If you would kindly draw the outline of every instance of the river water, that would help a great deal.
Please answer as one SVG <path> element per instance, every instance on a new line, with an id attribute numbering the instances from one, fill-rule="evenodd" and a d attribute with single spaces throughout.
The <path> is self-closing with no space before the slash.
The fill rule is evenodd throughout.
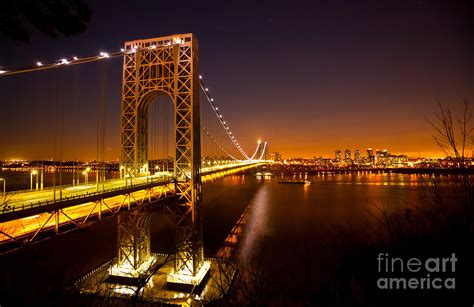
<path id="1" fill-rule="evenodd" d="M 254 174 L 234 175 L 203 185 L 203 212 L 205 252 L 207 256 L 215 255 L 234 225 L 247 207 L 248 214 L 236 256 L 238 262 L 242 264 L 256 264 L 265 276 L 283 285 L 291 284 L 295 288 L 304 289 L 296 280 L 301 280 L 305 287 L 314 287 L 322 281 L 330 281 L 334 276 L 332 264 L 345 233 L 355 233 L 368 228 L 380 212 L 380 208 L 391 212 L 403 210 L 411 203 L 418 203 L 430 188 L 431 175 L 375 173 L 355 173 L 349 174 L 311 176 L 297 175 L 288 177 L 274 176 L 258 176 Z M 58 277 L 57 286 L 67 283 L 113 256 L 115 252 L 115 222 L 109 220 L 35 245 L 31 248 L 7 255 L 2 259 L 3 283 L 6 278 L 11 286 L 21 285 L 28 274 L 43 274 L 31 280 L 40 280 L 46 276 L 52 280 Z M 172 245 L 169 221 L 157 214 L 152 220 L 152 251 L 164 251 Z M 311 185 L 283 184 L 278 181 L 301 180 L 311 181 Z M 21 263 L 22 269 L 18 272 L 8 273 L 9 268 L 16 263 Z M 14 276 L 23 276 L 18 281 L 14 282 Z M 449 177 L 440 177 L 442 181 L 449 181 Z"/>
<path id="2" fill-rule="evenodd" d="M 272 281 L 277 281 L 286 287 L 289 283 L 298 289 L 303 287 L 294 280 L 300 280 L 308 287 L 315 287 L 323 280 L 328 283 L 335 275 L 333 266 L 341 244 L 347 244 L 353 234 L 364 233 L 373 225 L 382 212 L 399 212 L 408 208 L 413 204 L 419 204 L 432 187 L 432 175 L 377 173 L 354 173 L 305 177 L 302 173 L 294 176 L 260 176 L 252 175 L 227 177 L 204 186 L 204 237 L 207 252 L 212 254 L 220 245 L 245 207 L 249 206 L 247 221 L 237 254 L 238 261 L 242 264 L 254 263 L 260 271 Z M 311 181 L 311 185 L 283 184 L 280 181 L 304 180 Z M 449 176 L 436 178 L 446 184 L 449 180 Z"/>

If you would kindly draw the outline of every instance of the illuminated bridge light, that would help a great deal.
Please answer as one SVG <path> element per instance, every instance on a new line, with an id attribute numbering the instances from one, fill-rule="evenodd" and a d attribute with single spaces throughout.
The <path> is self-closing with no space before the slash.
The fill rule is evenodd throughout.
<path id="1" fill-rule="evenodd" d="M 169 283 L 185 284 L 194 285 L 199 285 L 208 272 L 210 268 L 210 262 L 208 261 L 204 261 L 204 262 L 197 274 L 193 275 L 188 272 L 174 272 L 169 275 L 168 274 L 167 281 Z"/>

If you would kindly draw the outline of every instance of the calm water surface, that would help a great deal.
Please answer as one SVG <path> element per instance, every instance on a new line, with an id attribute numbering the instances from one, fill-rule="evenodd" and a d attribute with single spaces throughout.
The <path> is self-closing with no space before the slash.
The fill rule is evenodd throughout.
<path id="1" fill-rule="evenodd" d="M 248 207 L 248 215 L 236 258 L 242 264 L 257 263 L 260 270 L 271 280 L 300 289 L 299 281 L 312 288 L 322 281 L 326 282 L 335 276 L 334 268 L 330 267 L 338 252 L 337 247 L 343 243 L 347 233 L 357 233 L 369 225 L 380 206 L 392 211 L 403 210 L 410 203 L 418 203 L 430 188 L 430 175 L 385 174 L 348 174 L 306 177 L 312 185 L 279 184 L 278 181 L 301 180 L 299 175 L 294 177 L 239 175 L 224 178 L 203 185 L 204 231 L 204 241 L 206 254 L 211 257 L 215 254 L 243 212 Z M 5 284 L 15 288 L 23 285 L 26 275 L 38 274 L 30 279 L 39 281 L 46 277 L 59 288 L 115 255 L 116 225 L 112 218 L 103 222 L 43 242 L 3 257 L 1 266 Z M 152 251 L 164 251 L 172 245 L 170 221 L 157 213 L 152 219 Z M 29 177 L 20 176 L 25 184 L 29 185 Z M 40 287 L 41 282 L 32 282 L 31 288 Z M 449 181 L 449 177 L 438 177 L 443 182 Z M 16 270 L 9 270 L 16 265 Z"/>
<path id="2" fill-rule="evenodd" d="M 277 280 L 285 285 L 290 284 L 297 286 L 294 280 L 303 280 L 301 276 L 309 276 L 303 282 L 317 285 L 322 279 L 326 282 L 335 276 L 333 265 L 339 251 L 338 246 L 346 244 L 345 240 L 351 240 L 346 234 L 355 233 L 365 230 L 374 222 L 382 207 L 389 212 L 404 210 L 409 204 L 420 203 L 431 187 L 432 175 L 400 174 L 346 174 L 327 176 L 311 176 L 306 178 L 312 185 L 279 184 L 278 181 L 305 180 L 304 174 L 289 177 L 273 176 L 269 177 L 250 175 L 228 177 L 204 186 L 204 229 L 206 249 L 208 253 L 214 252 L 220 245 L 245 207 L 249 205 L 249 213 L 238 255 L 240 263 L 258 263 L 261 270 L 272 280 Z M 443 183 L 448 184 L 450 177 L 436 177 Z"/>

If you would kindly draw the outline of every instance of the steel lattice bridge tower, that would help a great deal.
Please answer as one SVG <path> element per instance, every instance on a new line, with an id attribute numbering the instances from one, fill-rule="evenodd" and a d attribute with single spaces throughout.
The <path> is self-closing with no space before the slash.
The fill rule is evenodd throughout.
<path id="1" fill-rule="evenodd" d="M 205 274 L 209 267 L 204 261 L 202 235 L 201 183 L 200 164 L 201 160 L 200 145 L 199 83 L 199 58 L 197 40 L 191 33 L 177 36 L 131 41 L 125 43 L 123 70 L 121 120 L 121 167 L 131 176 L 147 174 L 148 170 L 147 145 L 148 118 L 147 113 L 150 103 L 162 94 L 172 97 L 174 111 L 175 145 L 174 173 L 177 204 L 167 207 L 176 222 L 176 251 L 174 267 L 177 283 L 182 276 L 186 280 L 192 280 Z M 150 258 L 149 216 L 146 212 L 120 216 L 119 231 L 118 265 L 137 269 Z M 140 52 L 126 52 L 137 49 L 144 50 Z"/>

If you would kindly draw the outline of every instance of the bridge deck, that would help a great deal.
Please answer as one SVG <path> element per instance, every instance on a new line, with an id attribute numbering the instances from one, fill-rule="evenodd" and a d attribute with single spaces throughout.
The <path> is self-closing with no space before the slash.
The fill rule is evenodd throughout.
<path id="1" fill-rule="evenodd" d="M 4 207 L 0 214 L 0 223 L 7 221 L 51 211 L 61 209 L 116 196 L 165 185 L 172 183 L 175 179 L 167 177 L 147 177 L 135 178 L 126 182 L 123 180 L 112 180 L 95 185 L 83 185 L 67 187 L 62 187 L 61 189 L 53 190 L 36 191 L 18 194 Z"/>
<path id="2" fill-rule="evenodd" d="M 129 209 L 172 196 L 174 195 L 174 178 L 170 176 L 145 176 L 125 180 L 121 179 L 108 180 L 98 185 L 56 186 L 56 190 L 48 189 L 41 191 L 24 191 L 13 194 L 6 205 L 0 211 L 0 244 L 19 238 L 28 238 L 31 242 L 40 230 L 56 229 L 56 234 L 63 226 L 72 224 L 78 226 L 111 214 L 115 214 L 121 210 Z M 262 161 L 251 163 L 229 165 L 203 169 L 202 181 L 205 182 L 231 174 L 261 165 Z"/>
<path id="3" fill-rule="evenodd" d="M 6 221 L 47 211 L 63 208 L 114 196 L 168 184 L 175 179 L 171 176 L 162 174 L 158 175 L 146 176 L 132 178 L 107 180 L 99 183 L 78 185 L 74 186 L 70 185 L 59 186 L 55 188 L 48 188 L 38 191 L 14 191 L 0 210 L 0 223 Z M 251 166 L 253 167 L 261 163 L 247 163 L 243 164 L 221 165 L 202 169 L 203 181 L 214 178 L 212 175 L 237 169 L 245 168 Z"/>

